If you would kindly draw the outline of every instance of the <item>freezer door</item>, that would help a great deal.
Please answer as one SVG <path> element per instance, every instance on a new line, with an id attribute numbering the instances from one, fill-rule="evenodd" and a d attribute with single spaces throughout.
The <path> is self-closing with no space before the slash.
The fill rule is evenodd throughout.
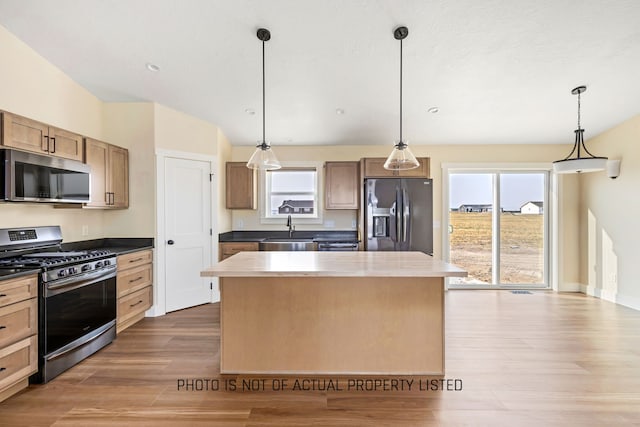
<path id="1" fill-rule="evenodd" d="M 398 250 L 409 251 L 421 251 L 430 255 L 433 255 L 433 218 L 432 195 L 432 179 L 408 178 L 404 178 L 401 183 L 402 195 L 402 203 L 400 235 L 398 239 Z"/>
<path id="2" fill-rule="evenodd" d="M 398 234 L 401 224 L 400 213 L 398 210 L 401 203 L 401 179 L 387 178 L 385 179 L 366 179 L 364 184 L 365 186 L 366 204 L 365 227 L 366 233 L 365 250 L 372 251 L 392 251 L 397 250 L 397 244 Z"/>

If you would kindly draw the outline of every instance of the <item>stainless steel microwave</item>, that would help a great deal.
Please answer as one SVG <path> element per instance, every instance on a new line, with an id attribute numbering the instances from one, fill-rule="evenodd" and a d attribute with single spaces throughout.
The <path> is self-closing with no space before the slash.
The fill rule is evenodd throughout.
<path id="1" fill-rule="evenodd" d="M 6 201 L 29 202 L 78 203 L 90 203 L 90 166 L 77 161 L 47 156 L 10 149 L 0 149 L 0 160 L 2 169 L 0 175 L 0 200 Z"/>

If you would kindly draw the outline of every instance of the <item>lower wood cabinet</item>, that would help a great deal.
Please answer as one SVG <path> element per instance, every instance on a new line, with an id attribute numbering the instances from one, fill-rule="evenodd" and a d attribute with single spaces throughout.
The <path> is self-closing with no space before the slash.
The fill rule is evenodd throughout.
<path id="1" fill-rule="evenodd" d="M 259 251 L 259 242 L 220 242 L 219 245 L 219 260 L 221 261 L 239 252 L 246 251 Z"/>
<path id="2" fill-rule="evenodd" d="M 117 294 L 118 298 L 117 315 L 117 331 L 118 333 L 144 318 L 145 312 L 153 305 L 153 251 L 149 249 L 130 253 L 118 256 L 117 261 L 118 268 L 117 273 Z"/>
<path id="3" fill-rule="evenodd" d="M 36 372 L 38 368 L 37 351 L 37 321 L 38 317 L 37 295 L 38 283 L 37 274 L 0 281 L 0 402 L 28 386 L 28 379 L 30 375 Z"/>

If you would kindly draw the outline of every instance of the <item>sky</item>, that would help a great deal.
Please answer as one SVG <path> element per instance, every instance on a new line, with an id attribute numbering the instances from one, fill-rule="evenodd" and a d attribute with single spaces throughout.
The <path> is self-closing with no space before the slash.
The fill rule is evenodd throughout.
<path id="1" fill-rule="evenodd" d="M 522 205 L 529 201 L 544 201 L 544 193 L 545 175 L 542 171 L 538 173 L 500 173 L 500 205 L 505 210 L 519 210 Z M 449 208 L 457 208 L 463 204 L 492 204 L 493 198 L 493 181 L 495 174 L 491 173 L 451 173 L 450 177 L 449 190 Z"/>

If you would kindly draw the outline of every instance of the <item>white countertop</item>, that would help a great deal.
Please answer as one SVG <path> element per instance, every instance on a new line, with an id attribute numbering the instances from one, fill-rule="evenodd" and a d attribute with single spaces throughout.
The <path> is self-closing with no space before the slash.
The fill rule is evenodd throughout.
<path id="1" fill-rule="evenodd" d="M 369 252 L 365 251 L 351 252 L 330 252 L 302 251 L 296 252 L 262 251 L 248 252 L 236 254 L 201 272 L 201 277 L 289 277 L 306 276 L 329 277 L 466 277 L 468 272 L 456 266 L 434 258 L 421 252 Z"/>

